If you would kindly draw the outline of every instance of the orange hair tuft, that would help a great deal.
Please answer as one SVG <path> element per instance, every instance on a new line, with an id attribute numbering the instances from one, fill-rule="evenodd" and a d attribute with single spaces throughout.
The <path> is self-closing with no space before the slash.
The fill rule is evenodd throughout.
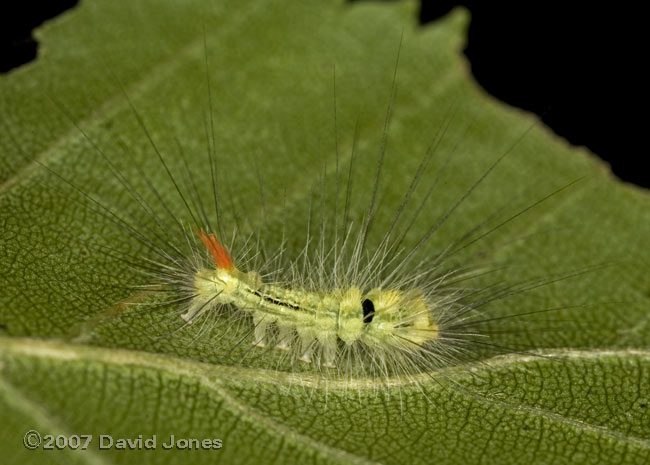
<path id="1" fill-rule="evenodd" d="M 217 267 L 222 269 L 231 270 L 235 267 L 229 254 L 223 245 L 219 243 L 215 235 L 206 233 L 202 231 L 197 231 L 197 233 L 203 243 L 207 248 L 213 257 Z"/>

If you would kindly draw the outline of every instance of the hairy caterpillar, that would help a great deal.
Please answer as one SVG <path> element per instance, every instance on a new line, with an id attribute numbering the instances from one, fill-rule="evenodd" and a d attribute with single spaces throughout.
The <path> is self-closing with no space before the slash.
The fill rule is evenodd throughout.
<path id="1" fill-rule="evenodd" d="M 472 281 L 493 270 L 489 267 L 477 267 L 469 263 L 447 264 L 447 258 L 482 240 L 522 213 L 564 189 L 568 184 L 507 217 L 497 208 L 493 216 L 482 219 L 427 259 L 417 254 L 466 198 L 478 187 L 511 149 L 504 150 L 474 181 L 447 211 L 437 217 L 416 240 L 409 238 L 412 226 L 423 219 L 423 213 L 440 176 L 455 150 L 449 152 L 427 192 L 413 206 L 418 184 L 423 181 L 446 129 L 442 127 L 421 159 L 401 200 L 386 229 L 375 236 L 374 244 L 369 237 L 377 228 L 375 214 L 390 127 L 395 80 L 394 76 L 368 207 L 363 208 L 357 225 L 351 218 L 355 150 L 353 145 L 345 188 L 345 209 L 338 208 L 340 173 L 338 152 L 333 182 L 336 187 L 333 213 L 325 207 L 327 173 L 325 168 L 314 185 L 320 189 L 320 230 L 311 231 L 312 215 L 310 206 L 306 226 L 307 238 L 300 254 L 288 256 L 284 236 L 273 252 L 264 231 L 257 227 L 244 236 L 238 223 L 231 233 L 225 233 L 220 163 L 214 151 L 214 128 L 207 132 L 210 193 L 206 200 L 214 205 L 211 213 L 195 173 L 188 166 L 192 159 L 181 152 L 182 163 L 176 170 L 171 169 L 134 105 L 131 110 L 152 149 L 158 170 L 166 174 L 171 189 L 185 212 L 179 215 L 170 211 L 163 191 L 138 167 L 138 175 L 145 181 L 153 200 L 146 200 L 147 193 L 139 191 L 90 136 L 78 129 L 146 219 L 121 214 L 65 177 L 58 176 L 81 196 L 81 200 L 90 211 L 109 220 L 148 249 L 149 256 L 135 256 L 113 248 L 105 248 L 106 254 L 125 262 L 150 284 L 128 287 L 131 291 L 142 289 L 155 296 L 161 291 L 164 298 L 135 304 L 141 314 L 171 307 L 185 328 L 191 324 L 199 330 L 189 343 L 220 345 L 232 333 L 238 335 L 222 347 L 238 349 L 237 363 L 292 367 L 300 371 L 317 370 L 325 376 L 342 376 L 348 380 L 366 376 L 377 381 L 395 375 L 408 378 L 450 365 L 457 365 L 492 352 L 508 352 L 514 349 L 494 342 L 480 326 L 506 316 L 493 317 L 479 310 L 487 304 L 554 282 L 558 278 L 546 276 L 513 284 L 472 285 Z M 227 329 L 214 342 L 209 339 L 206 328 L 221 324 Z M 531 313 L 527 310 L 507 317 L 514 318 Z M 237 223 L 237 209 L 231 205 L 232 217 Z M 228 249 L 222 241 L 229 236 L 231 245 Z M 234 263 L 227 249 L 235 251 Z M 186 178 L 184 187 L 179 177 Z"/>
<path id="2" fill-rule="evenodd" d="M 349 346 L 359 341 L 369 348 L 410 352 L 438 336 L 438 327 L 434 320 L 431 305 L 435 305 L 430 296 L 427 300 L 418 288 L 405 291 L 376 288 L 364 293 L 357 286 L 320 293 L 263 284 L 258 274 L 254 272 L 243 273 L 235 268 L 228 254 L 213 236 L 199 231 L 199 236 L 214 258 L 217 268 L 213 270 L 201 269 L 195 279 L 196 297 L 187 312 L 181 316 L 188 322 L 214 306 L 232 304 L 242 310 L 252 314 L 255 328 L 253 345 L 264 347 L 269 325 L 275 323 L 279 329 L 277 348 L 288 350 L 292 330 L 297 332 L 302 350 L 301 361 L 311 362 L 312 345 L 317 340 L 323 351 L 323 367 L 334 368 L 337 338 Z"/>
<path id="3" fill-rule="evenodd" d="M 226 248 L 212 231 L 223 230 L 219 217 L 217 161 L 210 152 L 211 180 L 217 226 L 211 226 L 211 219 L 190 174 L 189 192 L 184 192 L 136 111 L 132 108 L 136 118 L 189 215 L 189 222 L 170 214 L 177 236 L 167 236 L 167 224 L 89 137 L 79 128 L 107 164 L 117 179 L 155 224 L 142 229 L 84 191 L 79 191 L 87 200 L 92 211 L 109 219 L 135 237 L 159 257 L 153 260 L 121 254 L 121 258 L 154 283 L 142 287 L 155 293 L 162 290 L 172 294 L 161 302 L 139 304 L 145 312 L 172 306 L 187 325 L 201 320 L 200 333 L 206 324 L 229 308 L 235 312 L 224 323 L 239 330 L 244 321 L 243 337 L 236 344 L 285 351 L 292 367 L 294 360 L 309 365 L 326 376 L 367 377 L 377 380 L 387 376 L 398 375 L 408 378 L 421 373 L 473 359 L 477 348 L 492 347 L 498 352 L 512 350 L 486 340 L 487 335 L 473 328 L 493 319 L 476 309 L 494 301 L 554 282 L 558 277 L 546 277 L 513 285 L 473 288 L 456 285 L 484 273 L 485 269 L 468 266 L 444 266 L 446 257 L 464 249 L 570 185 L 565 185 L 513 215 L 486 229 L 494 217 L 480 222 L 445 248 L 432 260 L 413 261 L 414 255 L 509 152 L 502 153 L 449 210 L 409 249 L 402 246 L 412 224 L 416 221 L 431 193 L 431 188 L 402 231 L 391 237 L 435 152 L 431 149 L 424 155 L 398 210 L 375 248 L 368 250 L 366 241 L 371 228 L 375 198 L 384 159 L 383 147 L 380 153 L 371 199 L 360 226 L 343 223 L 341 232 L 334 227 L 334 241 L 326 239 L 326 213 L 322 212 L 318 247 L 311 249 L 310 216 L 304 249 L 298 257 L 285 257 L 283 239 L 278 253 L 257 271 L 257 257 L 271 255 L 264 248 L 263 232 L 255 231 L 242 242 L 236 230 L 232 234 L 231 243 L 257 244 L 251 259 L 250 247 L 235 261 L 244 263 L 243 271 L 238 269 Z M 387 137 L 390 121 L 387 115 L 383 138 Z M 160 199 L 157 188 L 149 183 L 150 190 Z M 255 352 L 247 352 L 245 358 L 256 358 Z M 348 195 L 353 180 L 348 179 Z M 75 183 L 62 180 L 76 189 Z"/>
<path id="4" fill-rule="evenodd" d="M 242 163 L 237 157 L 218 154 L 212 107 L 202 123 L 207 129 L 197 145 L 208 143 L 207 161 L 196 149 L 186 154 L 172 143 L 159 149 L 160 134 L 154 135 L 133 105 L 127 116 L 136 118 L 149 153 L 139 163 L 118 167 L 102 143 L 79 127 L 87 147 L 101 157 L 110 171 L 108 179 L 127 201 L 123 212 L 69 176 L 62 176 L 91 213 L 109 221 L 142 249 L 134 254 L 114 242 L 95 250 L 122 263 L 139 278 L 138 285 L 119 282 L 129 295 L 143 288 L 146 292 L 132 303 L 141 315 L 172 308 L 171 332 L 157 321 L 151 327 L 158 332 L 179 338 L 189 331 L 188 345 L 217 347 L 213 360 L 223 361 L 219 346 L 233 353 L 233 361 L 306 371 L 323 369 L 324 376 L 383 378 L 388 375 L 413 375 L 485 356 L 489 351 L 508 352 L 517 347 L 510 342 L 495 343 L 489 325 L 532 312 L 528 310 L 486 312 L 486 306 L 558 279 L 546 272 L 513 284 L 481 279 L 500 270 L 488 252 L 488 264 L 474 265 L 471 258 L 485 257 L 486 238 L 540 202 L 539 196 L 516 206 L 510 216 L 501 214 L 505 199 L 499 199 L 488 215 L 476 216 L 458 209 L 511 149 L 496 148 L 488 166 L 473 164 L 470 157 L 452 169 L 466 173 L 468 181 L 447 196 L 437 191 L 463 135 L 445 136 L 453 118 L 448 116 L 433 127 L 439 137 L 423 136 L 430 148 L 402 163 L 387 153 L 394 89 L 385 101 L 380 148 L 371 156 L 357 153 L 353 134 L 348 167 L 341 162 L 336 126 L 337 98 L 334 91 L 334 163 L 302 167 L 309 180 L 307 188 L 289 179 L 299 171 L 287 164 L 288 181 L 275 184 L 275 210 L 268 225 L 263 190 L 272 174 L 255 175 L 255 163 Z M 464 225 L 431 244 L 449 218 L 462 218 Z M 277 207 L 282 188 L 300 202 L 292 209 Z M 544 191 L 551 196 L 574 178 L 570 177 Z M 247 195 L 257 188 L 260 192 L 259 212 Z M 227 250 L 233 253 L 238 269 L 232 268 Z M 79 341 L 94 335 L 84 327 Z M 306 230 L 306 240 L 298 240 L 300 229 Z M 355 170 L 354 163 L 361 160 L 363 168 Z M 212 329 L 219 333 L 217 339 L 209 337 Z M 468 259 L 451 263 L 447 257 Z M 239 190 L 234 202 L 232 190 Z"/>

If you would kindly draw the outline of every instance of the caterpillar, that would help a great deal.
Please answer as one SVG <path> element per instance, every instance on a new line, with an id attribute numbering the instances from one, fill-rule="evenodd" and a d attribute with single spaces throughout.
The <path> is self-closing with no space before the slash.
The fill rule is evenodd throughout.
<path id="1" fill-rule="evenodd" d="M 389 374 L 412 378 L 418 374 L 471 359 L 479 347 L 492 345 L 475 326 L 493 320 L 476 309 L 488 303 L 553 282 L 556 277 L 524 282 L 518 286 L 492 286 L 477 289 L 457 285 L 484 273 L 486 269 L 474 267 L 443 266 L 447 255 L 453 255 L 522 214 L 521 210 L 485 232 L 486 221 L 482 221 L 447 247 L 432 260 L 413 262 L 414 254 L 433 234 L 453 211 L 508 153 L 499 156 L 461 198 L 411 249 L 400 247 L 410 226 L 392 238 L 391 234 L 401 218 L 417 184 L 434 153 L 430 151 L 425 154 L 400 207 L 378 245 L 366 252 L 367 240 L 373 218 L 374 195 L 359 227 L 343 224 L 344 233 L 326 246 L 325 218 L 321 218 L 321 229 L 316 249 L 312 249 L 308 221 L 306 245 L 298 257 L 286 258 L 282 244 L 277 255 L 262 266 L 265 272 L 260 272 L 246 252 L 236 261 L 213 230 L 223 230 L 222 226 L 213 227 L 198 193 L 192 194 L 197 204 L 192 207 L 159 152 L 159 159 L 194 224 L 188 225 L 174 217 L 181 240 L 164 238 L 162 251 L 139 230 L 99 202 L 99 214 L 107 215 L 134 234 L 165 261 L 129 257 L 132 265 L 154 282 L 143 287 L 152 291 L 167 290 L 173 296 L 160 302 L 140 304 L 146 312 L 173 305 L 179 307 L 176 313 L 184 323 L 183 328 L 201 321 L 201 327 L 229 309 L 233 312 L 218 324 L 239 328 L 244 321 L 244 345 L 263 350 L 261 356 L 270 351 L 284 351 L 292 367 L 295 361 L 326 376 L 343 376 L 348 380 L 364 376 L 377 380 Z M 263 233 L 256 231 L 243 242 L 243 247 L 252 242 L 258 244 L 253 256 L 266 255 Z M 526 210 L 570 187 L 572 182 L 535 201 Z M 130 190 L 130 186 L 99 150 L 100 154 L 115 171 L 116 177 Z M 384 154 L 380 153 L 374 189 L 379 181 Z M 218 193 L 214 190 L 215 214 L 219 222 Z M 413 224 L 422 209 L 423 202 L 408 223 Z M 231 242 L 236 244 L 239 235 L 235 229 Z M 254 352 L 245 352 L 244 358 L 256 357 Z M 146 212 L 154 211 L 148 204 L 142 204 Z M 153 213 L 152 217 L 160 228 L 160 220 Z M 218 184 L 213 170 L 211 184 Z M 511 349 L 494 345 L 500 352 Z M 234 265 L 244 262 L 242 270 Z M 137 199 L 140 194 L 130 192 Z"/>
<path id="2" fill-rule="evenodd" d="M 522 130 L 511 148 L 499 148 L 486 167 L 471 163 L 471 157 L 452 169 L 467 171 L 470 182 L 442 201 L 436 196 L 463 137 L 455 133 L 456 141 L 445 147 L 453 118 L 449 115 L 440 122 L 424 153 L 403 164 L 391 158 L 386 147 L 390 138 L 399 59 L 398 52 L 374 165 L 358 153 L 356 128 L 350 145 L 348 166 L 343 165 L 338 143 L 336 83 L 334 87 L 334 166 L 303 167 L 312 179 L 307 188 L 284 179 L 283 190 L 294 190 L 294 198 L 310 198 L 290 211 L 285 206 L 274 211 L 275 224 L 266 224 L 263 174 L 256 173 L 256 162 L 246 165 L 236 157 L 218 154 L 212 106 L 204 120 L 208 155 L 185 154 L 181 145 L 162 148 L 126 92 L 125 99 L 152 156 L 125 167 L 118 167 L 105 147 L 83 128 L 74 124 L 88 147 L 109 171 L 108 179 L 128 201 L 125 208 L 114 206 L 54 167 L 45 166 L 79 198 L 84 209 L 117 227 L 138 250 L 136 254 L 117 245 L 88 244 L 133 274 L 133 283 L 118 278 L 123 293 L 116 301 L 134 300 L 123 307 L 119 316 L 156 314 L 151 333 L 183 340 L 191 347 L 210 346 L 211 361 L 316 372 L 324 377 L 352 379 L 367 377 L 378 382 L 393 375 L 409 378 L 491 355 L 525 349 L 509 340 L 500 340 L 498 334 L 509 329 L 500 325 L 546 309 L 525 309 L 510 313 L 488 306 L 567 277 L 572 273 L 547 274 L 502 284 L 501 264 L 489 255 L 499 244 L 485 242 L 529 210 L 573 185 L 571 179 L 505 214 L 503 203 L 477 219 L 470 212 L 459 212 L 461 207 L 529 131 Z M 448 220 L 463 215 L 473 219 L 463 221 L 465 226 L 432 243 Z M 259 213 L 247 198 L 252 184 L 260 190 Z M 77 341 L 92 339 L 95 328 L 82 323 Z M 237 189 L 243 206 L 233 199 L 232 190 Z M 483 279 L 493 273 L 498 276 L 492 283 Z M 305 239 L 300 243 L 298 230 L 305 229 Z M 366 172 L 354 171 L 360 160 Z M 66 114 L 65 103 L 57 104 Z M 208 75 L 208 100 L 211 104 Z"/>
<path id="3" fill-rule="evenodd" d="M 199 231 L 199 236 L 214 258 L 217 268 L 213 270 L 203 269 L 196 274 L 195 285 L 197 295 L 188 311 L 181 316 L 188 322 L 213 306 L 231 304 L 252 314 L 255 329 L 253 345 L 264 347 L 269 325 L 274 323 L 280 328 L 277 347 L 289 350 L 287 340 L 294 329 L 298 333 L 303 351 L 300 361 L 311 362 L 312 343 L 317 340 L 323 351 L 323 367 L 334 368 L 337 338 L 349 346 L 358 341 L 369 347 L 389 348 L 407 352 L 437 337 L 438 327 L 432 320 L 433 311 L 420 289 L 412 289 L 408 291 L 373 289 L 363 294 L 360 288 L 354 287 L 321 293 L 283 288 L 275 285 L 264 285 L 256 272 L 243 273 L 235 268 L 228 254 L 214 236 Z"/>
<path id="4" fill-rule="evenodd" d="M 320 231 L 311 232 L 312 214 L 310 206 L 304 248 L 294 257 L 287 256 L 284 236 L 274 255 L 264 230 L 254 228 L 246 237 L 238 224 L 230 235 L 230 248 L 225 245 L 224 209 L 219 176 L 219 159 L 211 148 L 208 155 L 208 178 L 214 210 L 211 214 L 185 156 L 181 153 L 186 180 L 185 187 L 157 146 L 138 111 L 126 95 L 132 112 L 185 212 L 179 216 L 170 210 L 161 191 L 142 169 L 137 169 L 159 206 L 146 199 L 146 193 L 138 190 L 98 144 L 80 127 L 76 127 L 144 215 L 144 219 L 121 214 L 52 169 L 44 166 L 82 197 L 83 207 L 115 224 L 142 245 L 149 252 L 138 257 L 107 246 L 103 251 L 125 263 L 149 283 L 125 287 L 131 292 L 144 289 L 151 298 L 132 304 L 143 314 L 173 308 L 172 326 L 182 324 L 168 334 L 179 335 L 177 331 L 197 327 L 198 333 L 188 339 L 190 344 L 223 345 L 225 351 L 237 350 L 236 363 L 284 366 L 297 371 L 315 370 L 325 377 L 341 377 L 349 381 L 365 377 L 378 381 L 394 375 L 409 379 L 448 366 L 458 366 L 489 354 L 521 350 L 494 342 L 483 327 L 495 320 L 514 319 L 532 313 L 528 311 L 493 317 L 480 310 L 487 305 L 559 280 L 553 275 L 511 284 L 472 285 L 472 281 L 492 272 L 495 267 L 475 265 L 465 256 L 466 263 L 448 263 L 448 259 L 490 235 L 528 210 L 575 184 L 573 180 L 503 219 L 502 208 L 473 226 L 427 259 L 418 254 L 445 222 L 513 149 L 505 150 L 483 171 L 449 209 L 435 220 L 415 242 L 406 238 L 419 220 L 447 163 L 454 155 L 453 150 L 410 216 L 405 217 L 446 130 L 441 127 L 411 178 L 411 182 L 389 224 L 372 245 L 369 238 L 376 229 L 376 204 L 385 161 L 385 143 L 389 135 L 395 84 L 394 75 L 369 203 L 357 225 L 350 217 L 355 151 L 352 147 L 343 212 L 337 207 L 340 178 L 338 155 L 334 183 L 336 187 L 334 212 L 327 212 L 324 203 L 327 173 L 323 171 L 315 186 L 320 189 Z M 210 342 L 207 329 L 223 324 L 220 337 Z M 237 222 L 236 208 L 232 206 L 232 218 Z M 226 343 L 230 333 L 238 335 Z"/>

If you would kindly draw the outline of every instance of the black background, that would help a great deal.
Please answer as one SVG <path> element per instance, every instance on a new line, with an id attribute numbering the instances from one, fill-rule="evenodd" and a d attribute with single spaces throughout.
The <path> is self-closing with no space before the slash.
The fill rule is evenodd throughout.
<path id="1" fill-rule="evenodd" d="M 612 4 L 589 2 L 588 8 L 563 4 L 528 2 L 504 3 L 480 1 L 433 1 L 421 0 L 420 21 L 425 24 L 444 15 L 457 5 L 463 5 L 472 12 L 466 55 L 476 79 L 487 91 L 499 99 L 537 114 L 557 133 L 576 145 L 584 145 L 610 163 L 618 178 L 650 188 L 650 170 L 645 167 L 648 157 L 644 142 L 646 93 L 643 84 L 647 83 L 647 74 L 641 65 L 647 58 L 642 22 L 645 14 L 622 3 Z M 76 0 L 25 0 L 18 2 L 6 2 L 2 8 L 0 24 L 0 72 L 6 72 L 35 58 L 38 45 L 30 35 L 33 28 L 77 4 Z"/>

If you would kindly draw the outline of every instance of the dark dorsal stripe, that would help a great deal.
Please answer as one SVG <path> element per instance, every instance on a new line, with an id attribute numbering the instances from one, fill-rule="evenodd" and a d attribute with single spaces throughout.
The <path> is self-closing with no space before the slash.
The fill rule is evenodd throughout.
<path id="1" fill-rule="evenodd" d="M 280 301 L 269 296 L 263 294 L 258 291 L 254 290 L 253 289 L 253 294 L 257 296 L 261 297 L 266 301 L 273 304 L 285 307 L 294 309 L 295 310 L 300 310 L 300 307 L 296 305 L 285 302 Z"/>

